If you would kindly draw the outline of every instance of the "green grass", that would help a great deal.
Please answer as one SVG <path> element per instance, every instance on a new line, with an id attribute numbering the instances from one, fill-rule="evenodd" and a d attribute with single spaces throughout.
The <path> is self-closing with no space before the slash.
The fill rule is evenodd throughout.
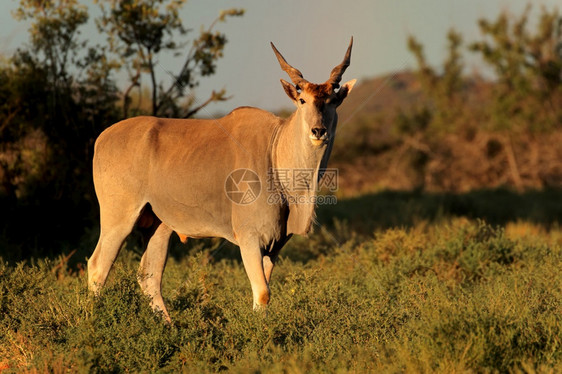
<path id="1" fill-rule="evenodd" d="M 179 256 L 175 247 L 164 276 L 164 293 L 174 324 L 168 327 L 150 310 L 147 299 L 141 294 L 134 275 L 140 258 L 138 250 L 124 248 L 103 293 L 95 298 L 86 291 L 86 276 L 63 259 L 38 260 L 16 265 L 0 262 L 0 366 L 7 372 L 33 371 L 38 372 L 234 372 L 313 373 L 336 372 L 558 372 L 562 370 L 562 235 L 555 220 L 556 199 L 536 199 L 535 214 L 514 216 L 512 222 L 497 208 L 493 225 L 476 217 L 486 209 L 455 213 L 446 197 L 437 202 L 433 196 L 385 194 L 365 198 L 384 201 L 370 223 L 365 220 L 366 211 L 356 200 L 342 201 L 342 206 L 321 211 L 339 218 L 330 224 L 328 219 L 310 238 L 293 238 L 282 252 L 282 259 L 274 271 L 271 302 L 266 314 L 253 312 L 250 286 L 238 256 L 225 247 L 217 251 L 216 241 L 184 249 L 189 255 Z M 400 205 L 411 212 L 407 222 L 395 224 Z M 505 210 L 523 209 L 514 202 L 503 195 L 510 203 Z M 494 195 L 489 204 L 500 198 Z M 384 222 L 385 211 L 390 221 Z"/>

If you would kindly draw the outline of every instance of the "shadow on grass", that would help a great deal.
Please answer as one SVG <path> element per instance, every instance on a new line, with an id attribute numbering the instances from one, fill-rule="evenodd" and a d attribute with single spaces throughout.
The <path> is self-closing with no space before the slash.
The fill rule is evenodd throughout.
<path id="1" fill-rule="evenodd" d="M 339 199 L 337 204 L 318 206 L 317 213 L 319 222 L 327 233 L 329 244 L 333 245 L 335 235 L 337 244 L 345 239 L 338 236 L 348 236 L 350 232 L 370 236 L 374 231 L 395 227 L 412 227 L 421 222 L 434 222 L 455 217 L 466 217 L 470 219 L 482 219 L 493 225 L 503 225 L 509 222 L 528 221 L 548 229 L 558 226 L 562 219 L 562 190 L 541 190 L 518 193 L 504 189 L 474 191 L 462 194 L 395 191 L 386 191 L 364 195 L 348 199 Z M 0 222 L 0 258 L 13 262 L 33 258 L 56 257 L 61 254 L 75 253 L 68 264 L 73 267 L 84 263 L 86 258 L 90 256 L 94 249 L 98 233 L 98 229 L 83 229 L 81 239 L 75 239 L 80 230 L 57 227 L 57 220 L 40 219 L 42 224 L 31 224 L 32 218 L 36 220 L 50 213 L 51 209 L 34 213 L 23 210 L 16 210 L 16 215 L 22 219 L 6 216 Z M 214 260 L 227 259 L 240 261 L 240 254 L 237 247 L 223 239 L 189 240 L 187 245 L 180 243 L 177 237 L 173 235 L 169 254 L 178 259 L 204 249 Z M 303 238 L 296 247 L 304 245 L 315 246 L 318 234 L 314 233 L 309 239 Z M 140 248 L 135 242 L 134 233 L 127 246 L 142 255 Z M 336 227 L 338 223 L 344 222 L 346 227 Z M 345 231 L 342 235 L 336 235 L 338 230 Z"/>
<path id="2" fill-rule="evenodd" d="M 433 193 L 390 191 L 368 194 L 349 199 L 340 199 L 336 205 L 319 206 L 317 212 L 320 223 L 331 227 L 335 219 L 347 222 L 350 228 L 361 233 L 371 233 L 377 229 L 384 229 L 394 227 L 412 227 L 422 221 L 434 222 L 440 220 L 455 217 L 465 217 L 471 219 L 481 219 L 493 225 L 504 225 L 509 222 L 526 221 L 542 226 L 546 229 L 557 226 L 562 220 L 562 190 L 541 190 L 519 193 L 504 189 L 482 190 L 459 194 L 445 193 Z"/>
<path id="3" fill-rule="evenodd" d="M 373 232 L 397 227 L 404 228 L 414 227 L 421 222 L 433 223 L 457 217 L 465 217 L 469 219 L 480 219 L 492 225 L 502 226 L 510 222 L 525 221 L 542 226 L 547 230 L 558 227 L 562 219 L 562 190 L 553 190 L 531 191 L 520 193 L 504 189 L 480 190 L 462 194 L 409 192 L 405 191 L 385 191 L 361 196 L 349 199 L 339 199 L 336 205 L 319 206 L 317 211 L 320 228 L 315 228 L 314 233 L 307 238 L 301 237 L 293 237 L 281 252 L 281 256 L 297 261 L 305 262 L 331 252 L 335 246 L 339 246 L 351 238 L 354 233 L 364 237 L 372 237 Z M 215 239 L 207 240 L 201 241 L 191 240 L 187 247 L 173 240 L 170 253 L 173 257 L 180 257 L 203 248 L 208 251 L 214 260 L 227 259 L 240 261 L 240 254 L 237 247 L 225 241 L 219 242 Z"/>

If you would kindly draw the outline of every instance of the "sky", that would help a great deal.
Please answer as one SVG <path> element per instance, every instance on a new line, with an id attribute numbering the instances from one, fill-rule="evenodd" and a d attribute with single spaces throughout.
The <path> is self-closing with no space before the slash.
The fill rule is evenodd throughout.
<path id="1" fill-rule="evenodd" d="M 479 18 L 495 19 L 502 10 L 517 15 L 521 14 L 529 2 L 524 0 L 352 0 L 344 2 L 340 0 L 285 0 L 281 1 L 231 0 L 189 0 L 180 13 L 185 26 L 197 31 L 203 26 L 210 24 L 223 9 L 236 8 L 246 9 L 243 17 L 228 18 L 226 22 L 218 24 L 216 29 L 226 33 L 228 40 L 223 57 L 218 63 L 215 76 L 202 79 L 195 93 L 200 101 L 205 100 L 213 89 L 225 88 L 231 100 L 208 106 L 203 114 L 214 115 L 220 112 L 225 113 L 239 106 L 248 105 L 270 110 L 290 108 L 292 104 L 279 83 L 280 78 L 288 80 L 286 74 L 281 70 L 269 44 L 271 40 L 290 64 L 299 69 L 307 80 L 321 84 L 327 79 L 332 68 L 342 61 L 351 36 L 354 40 L 351 64 L 344 75 L 343 82 L 355 78 L 361 80 L 386 74 L 399 70 L 415 68 L 415 61 L 406 45 L 408 35 L 413 35 L 424 45 L 427 58 L 431 65 L 440 66 L 446 52 L 446 33 L 453 27 L 462 34 L 466 43 L 481 38 L 477 23 Z M 17 7 L 18 0 L 1 0 L 4 9 L 0 14 L 0 50 L 5 57 L 26 42 L 28 24 L 15 21 L 10 12 Z M 182 60 L 168 55 L 160 58 L 157 74 L 162 80 L 167 78 L 167 71 L 179 71 Z M 551 9 L 561 5 L 559 0 L 534 0 L 532 11 L 538 13 L 541 6 Z M 93 43 L 103 43 L 102 37 L 91 23 L 82 34 Z M 78 0 L 91 8 L 91 18 L 100 13 L 92 0 Z M 479 60 L 468 59 L 468 68 L 480 69 Z"/>

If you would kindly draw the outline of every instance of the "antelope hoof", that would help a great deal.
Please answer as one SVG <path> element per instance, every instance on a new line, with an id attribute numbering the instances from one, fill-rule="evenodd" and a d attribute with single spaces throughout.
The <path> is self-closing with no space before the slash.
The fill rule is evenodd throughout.
<path id="1" fill-rule="evenodd" d="M 258 298 L 256 302 L 255 300 L 254 303 L 253 307 L 254 311 L 259 311 L 266 310 L 268 304 L 270 299 L 270 293 L 271 292 L 268 291 L 261 293 Z"/>

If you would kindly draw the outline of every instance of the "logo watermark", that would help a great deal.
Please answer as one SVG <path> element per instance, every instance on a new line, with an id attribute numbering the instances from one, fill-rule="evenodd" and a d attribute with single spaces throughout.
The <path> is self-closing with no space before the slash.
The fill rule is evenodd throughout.
<path id="1" fill-rule="evenodd" d="M 228 198 L 235 203 L 241 205 L 246 205 L 255 201 L 259 196 L 261 192 L 261 182 L 257 174 L 253 171 L 249 169 L 237 169 L 229 174 L 225 182 L 225 191 Z"/>
<path id="2" fill-rule="evenodd" d="M 329 194 L 317 194 L 322 191 L 334 192 L 338 190 L 338 180 L 339 174 L 338 169 L 332 168 L 320 169 L 320 170 L 304 168 L 297 169 L 289 168 L 276 169 L 270 168 L 265 176 L 266 180 L 267 203 L 272 204 L 279 204 L 283 203 L 300 204 L 332 205 L 337 203 L 337 197 Z M 249 169 L 242 168 L 235 170 L 229 174 L 225 182 L 225 193 L 232 202 L 241 205 L 251 204 L 258 199 L 262 191 L 262 183 L 257 173 Z M 310 195 L 304 193 L 311 190 L 314 185 L 316 194 Z M 317 178 L 321 176 L 317 184 L 313 178 Z"/>

